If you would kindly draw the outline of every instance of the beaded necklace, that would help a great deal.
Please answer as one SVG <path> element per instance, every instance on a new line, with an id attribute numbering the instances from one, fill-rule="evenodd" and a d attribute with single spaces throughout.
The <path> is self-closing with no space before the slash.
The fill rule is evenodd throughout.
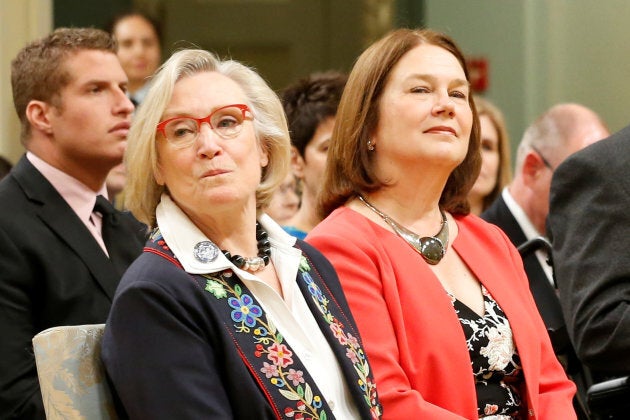
<path id="1" fill-rule="evenodd" d="M 237 267 L 246 271 L 254 272 L 258 271 L 268 265 L 270 261 L 271 248 L 267 233 L 257 221 L 256 226 L 256 235 L 258 251 L 258 255 L 254 257 L 244 257 L 240 255 L 231 255 L 229 251 L 223 249 L 222 251 L 226 258 L 232 262 Z"/>

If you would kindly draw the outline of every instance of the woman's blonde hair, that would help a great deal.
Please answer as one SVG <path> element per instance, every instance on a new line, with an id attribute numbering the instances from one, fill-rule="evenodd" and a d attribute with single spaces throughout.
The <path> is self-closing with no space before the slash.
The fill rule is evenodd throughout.
<path id="1" fill-rule="evenodd" d="M 217 72 L 235 81 L 243 90 L 248 98 L 247 103 L 252 113 L 256 137 L 268 157 L 268 165 L 262 169 L 261 181 L 256 191 L 256 202 L 259 210 L 268 203 L 273 192 L 285 177 L 289 169 L 290 155 L 290 140 L 285 115 L 279 98 L 261 77 L 252 69 L 234 60 L 220 60 L 213 54 L 205 50 L 188 49 L 175 52 L 160 68 L 155 75 L 150 89 L 141 106 L 137 109 L 129 135 L 125 159 L 128 177 L 125 191 L 126 205 L 136 218 L 151 227 L 155 227 L 155 211 L 165 187 L 156 182 L 155 176 L 158 166 L 156 139 L 157 134 L 156 127 L 171 99 L 175 85 L 181 79 L 203 72 Z"/>
<path id="2" fill-rule="evenodd" d="M 506 126 L 505 120 L 503 115 L 499 108 L 489 101 L 481 97 L 475 96 L 474 99 L 479 117 L 484 116 L 488 117 L 497 131 L 498 139 L 499 166 L 495 185 L 492 191 L 488 195 L 483 198 L 483 210 L 487 209 L 490 205 L 501 193 L 504 188 L 511 182 L 512 178 L 511 150 L 509 137 Z"/>

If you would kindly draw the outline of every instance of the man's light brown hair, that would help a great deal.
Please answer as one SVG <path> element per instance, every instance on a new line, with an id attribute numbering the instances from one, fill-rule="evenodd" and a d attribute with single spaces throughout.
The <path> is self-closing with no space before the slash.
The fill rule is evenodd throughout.
<path id="1" fill-rule="evenodd" d="M 23 145 L 30 136 L 30 124 L 26 116 L 26 108 L 31 100 L 39 100 L 59 107 L 59 92 L 71 82 L 71 76 L 64 64 L 69 56 L 83 50 L 98 50 L 117 53 L 117 45 L 115 41 L 107 32 L 92 28 L 59 28 L 43 38 L 34 41 L 25 46 L 17 55 L 11 63 L 11 79 L 14 105 L 21 123 L 21 140 Z"/>

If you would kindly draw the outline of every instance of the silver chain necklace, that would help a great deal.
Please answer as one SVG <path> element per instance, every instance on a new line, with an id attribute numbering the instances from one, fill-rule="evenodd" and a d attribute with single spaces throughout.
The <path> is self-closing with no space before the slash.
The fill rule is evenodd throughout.
<path id="1" fill-rule="evenodd" d="M 376 208 L 360 195 L 357 196 L 369 209 L 373 211 L 385 221 L 394 231 L 394 232 L 404 240 L 423 257 L 426 262 L 432 265 L 438 264 L 445 254 L 448 246 L 448 240 L 449 232 L 447 219 L 445 214 L 441 209 L 440 211 L 442 218 L 441 229 L 435 236 L 425 237 L 421 237 L 398 223 L 390 217 Z"/>

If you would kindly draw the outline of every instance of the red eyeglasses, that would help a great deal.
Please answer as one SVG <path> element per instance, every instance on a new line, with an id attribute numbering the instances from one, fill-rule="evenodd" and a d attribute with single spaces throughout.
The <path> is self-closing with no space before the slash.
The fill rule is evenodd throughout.
<path id="1" fill-rule="evenodd" d="M 241 131 L 245 120 L 253 118 L 250 110 L 248 106 L 244 104 L 231 104 L 216 109 L 209 115 L 203 118 L 185 117 L 176 117 L 165 120 L 161 122 L 157 125 L 157 131 L 163 134 L 166 139 L 173 145 L 180 148 L 185 148 L 191 146 L 197 139 L 201 130 L 201 125 L 206 122 L 214 132 L 223 139 L 228 139 L 236 137 Z"/>

